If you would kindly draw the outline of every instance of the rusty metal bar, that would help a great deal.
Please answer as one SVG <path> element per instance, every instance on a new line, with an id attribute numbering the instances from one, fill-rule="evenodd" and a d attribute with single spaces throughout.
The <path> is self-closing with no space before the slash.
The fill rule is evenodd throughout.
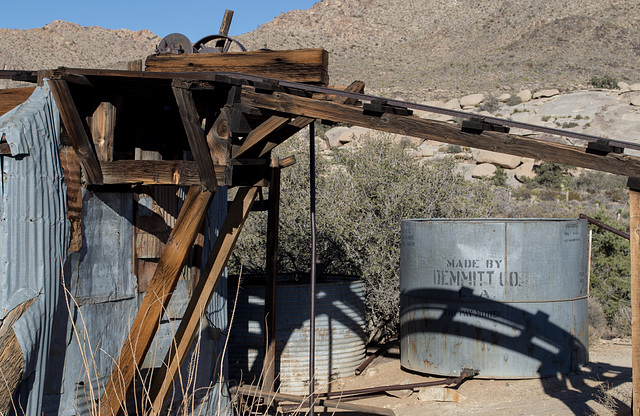
<path id="1" fill-rule="evenodd" d="M 424 382 L 405 384 L 379 386 L 367 388 L 341 391 L 324 393 L 323 395 L 328 398 L 335 397 L 363 395 L 388 391 L 407 390 L 417 388 L 441 385 L 453 385 L 458 386 L 465 380 L 474 376 L 476 372 L 469 370 L 463 370 L 458 378 L 449 378 L 442 380 Z"/>
<path id="2" fill-rule="evenodd" d="M 315 132 L 313 121 L 309 126 L 310 156 L 310 211 L 311 233 L 311 258 L 310 281 L 310 343 L 309 366 L 309 410 L 308 414 L 314 415 L 315 367 L 315 318 L 316 278 L 316 184 L 315 153 Z"/>
<path id="3" fill-rule="evenodd" d="M 596 225 L 596 226 L 605 230 L 613 233 L 630 241 L 630 235 L 622 231 L 612 227 L 600 221 L 581 213 L 578 218 L 587 220 L 591 224 Z"/>
<path id="4" fill-rule="evenodd" d="M 355 375 L 360 375 L 373 360 L 379 356 L 384 352 L 390 348 L 392 344 L 398 340 L 398 334 L 396 333 L 388 342 L 384 344 L 380 347 L 369 357 L 359 366 L 355 369 Z"/>

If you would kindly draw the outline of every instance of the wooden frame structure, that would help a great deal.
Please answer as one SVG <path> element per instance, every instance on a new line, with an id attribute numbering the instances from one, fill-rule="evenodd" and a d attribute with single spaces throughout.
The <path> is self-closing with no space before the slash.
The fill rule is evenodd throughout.
<path id="1" fill-rule="evenodd" d="M 115 415 L 119 413 L 157 329 L 161 317 L 176 286 L 177 279 L 201 228 L 208 207 L 219 186 L 239 187 L 217 241 L 196 286 L 163 368 L 157 373 L 151 388 L 152 414 L 160 414 L 197 330 L 199 321 L 211 297 L 260 187 L 271 186 L 275 196 L 270 202 L 268 268 L 271 274 L 268 304 L 275 305 L 275 287 L 279 175 L 280 169 L 292 163 L 292 159 L 271 159 L 271 150 L 317 119 L 339 122 L 384 131 L 620 174 L 633 178 L 640 177 L 640 158 L 613 152 L 593 152 L 584 147 L 557 143 L 541 139 L 495 131 L 468 132 L 453 124 L 418 118 L 405 108 L 383 105 L 374 97 L 345 94 L 344 90 L 327 90 L 322 94 L 304 84 L 323 85 L 328 81 L 326 51 L 308 51 L 250 52 L 207 59 L 195 56 L 148 59 L 149 71 L 126 71 L 62 68 L 41 73 L 39 78 L 47 78 L 60 111 L 66 132 L 65 143 L 80 165 L 84 186 L 96 189 L 106 188 L 130 192 L 134 188 L 160 185 L 189 187 L 187 198 L 168 239 L 158 246 L 157 262 L 144 298 L 100 402 L 100 415 Z M 640 320 L 640 193 L 631 190 L 631 229 L 633 332 L 634 415 L 640 415 Z M 69 192 L 69 206 L 82 207 L 81 192 Z M 363 93 L 364 84 L 356 81 L 346 89 L 347 93 Z M 275 356 L 273 345 L 269 344 L 265 356 L 265 368 Z M 266 386 L 271 386 L 275 375 L 267 373 Z M 273 327 L 273 313 L 268 320 Z"/>

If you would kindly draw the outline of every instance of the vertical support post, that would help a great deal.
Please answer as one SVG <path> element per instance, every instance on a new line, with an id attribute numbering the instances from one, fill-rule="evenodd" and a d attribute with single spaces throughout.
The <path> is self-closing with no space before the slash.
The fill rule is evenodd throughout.
<path id="1" fill-rule="evenodd" d="M 279 158 L 273 158 L 271 162 L 271 173 L 269 193 L 268 208 L 267 241 L 266 274 L 265 297 L 265 321 L 266 325 L 265 338 L 265 355 L 263 365 L 264 376 L 263 379 L 263 390 L 268 391 L 276 391 L 275 385 L 276 335 L 276 306 L 277 288 L 279 229 L 280 199 L 280 187 L 281 169 L 279 165 Z"/>
<path id="2" fill-rule="evenodd" d="M 234 13 L 232 10 L 226 9 L 221 25 L 219 33 L 221 35 L 227 36 L 230 28 L 232 18 Z M 224 39 L 220 39 L 216 44 L 216 48 L 221 52 L 226 52 L 225 45 L 227 45 L 227 41 Z"/>
<path id="3" fill-rule="evenodd" d="M 315 308 L 316 286 L 316 190 L 315 150 L 315 134 L 314 123 L 309 123 L 310 153 L 310 211 L 311 233 L 311 257 L 310 280 L 310 342 L 309 365 L 309 409 L 308 414 L 314 415 L 315 371 Z"/>
<path id="4" fill-rule="evenodd" d="M 630 188 L 630 239 L 631 273 L 631 295 L 632 317 L 632 412 L 633 416 L 640 416 L 640 191 Z"/>

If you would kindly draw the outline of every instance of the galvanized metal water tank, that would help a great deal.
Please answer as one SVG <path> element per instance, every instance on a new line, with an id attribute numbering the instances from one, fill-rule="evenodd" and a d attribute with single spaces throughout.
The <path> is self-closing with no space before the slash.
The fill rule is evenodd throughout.
<path id="1" fill-rule="evenodd" d="M 316 339 L 315 376 L 317 389 L 322 389 L 333 379 L 351 376 L 364 359 L 366 351 L 364 284 L 362 280 L 343 276 L 324 276 L 318 280 L 316 288 Z M 276 373 L 280 381 L 279 392 L 304 395 L 309 393 L 309 340 L 310 292 L 308 279 L 297 280 L 292 276 L 281 276 L 278 283 L 276 319 Z M 246 383 L 259 380 L 264 356 L 264 278 L 243 280 L 239 294 L 231 331 L 229 347 L 230 378 L 238 380 L 242 377 Z M 235 283 L 230 284 L 230 299 L 234 298 Z"/>
<path id="2" fill-rule="evenodd" d="M 588 360 L 587 288 L 588 284 L 587 266 L 588 246 L 586 220 L 492 220 L 443 220 L 407 220 L 402 222 L 401 269 L 401 365 L 408 369 L 424 373 L 450 376 L 459 374 L 462 368 L 473 368 L 480 371 L 479 377 L 502 378 L 541 377 L 573 371 Z"/>

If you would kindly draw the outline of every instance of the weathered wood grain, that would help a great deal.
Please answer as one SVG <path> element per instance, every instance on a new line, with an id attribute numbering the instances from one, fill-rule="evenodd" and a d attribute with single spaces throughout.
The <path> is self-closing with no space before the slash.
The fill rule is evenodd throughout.
<path id="1" fill-rule="evenodd" d="M 133 384 L 134 377 L 146 354 L 156 333 L 161 319 L 176 286 L 180 274 L 206 215 L 210 203 L 214 194 L 197 186 L 192 186 L 189 191 L 181 211 L 160 259 L 153 278 L 140 306 L 136 316 L 100 401 L 100 416 L 114 416 L 119 412 L 126 397 Z"/>
<path id="2" fill-rule="evenodd" d="M 242 92 L 242 101 L 248 105 L 260 107 L 279 112 L 286 116 L 297 115 L 314 118 L 320 118 L 387 132 L 450 143 L 553 162 L 588 168 L 628 176 L 640 176 L 640 158 L 621 154 L 609 154 L 605 156 L 586 153 L 585 148 L 563 144 L 510 134 L 495 132 L 486 132 L 475 134 L 462 132 L 459 126 L 437 121 L 422 119 L 417 117 L 389 114 L 384 114 L 380 117 L 363 114 L 362 108 L 325 101 L 316 100 L 277 92 L 270 95 L 258 93 L 251 87 L 244 86 Z"/>
<path id="3" fill-rule="evenodd" d="M 25 101 L 29 98 L 35 89 L 34 87 L 25 87 L 27 88 L 22 88 L 0 89 L 0 117 L 6 113 Z"/>
<path id="4" fill-rule="evenodd" d="M 191 345 L 199 327 L 200 321 L 215 290 L 238 237 L 251 209 L 259 188 L 255 187 L 244 187 L 239 189 L 233 202 L 229 208 L 228 213 L 196 287 L 174 338 L 172 345 L 163 362 L 164 364 L 155 375 L 150 394 L 154 406 L 148 414 L 160 414 Z"/>
<path id="5" fill-rule="evenodd" d="M 328 53 L 322 49 L 298 49 L 300 50 L 266 51 L 267 50 L 228 53 L 167 55 L 149 56 L 146 61 L 146 71 L 153 72 L 182 72 L 186 71 L 207 72 L 234 72 L 260 76 L 295 82 L 312 83 L 327 85 L 329 80 L 328 71 Z"/>

